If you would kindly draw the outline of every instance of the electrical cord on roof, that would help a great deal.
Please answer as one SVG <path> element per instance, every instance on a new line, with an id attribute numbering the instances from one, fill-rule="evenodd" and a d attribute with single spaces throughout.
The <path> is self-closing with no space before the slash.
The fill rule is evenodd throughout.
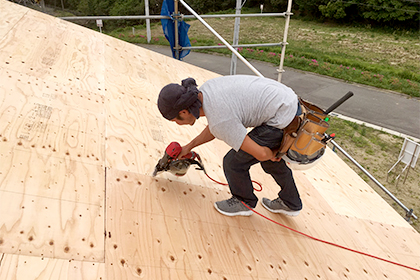
<path id="1" fill-rule="evenodd" d="M 300 234 L 304 236 L 320 242 L 338 247 L 343 249 L 363 255 L 380 260 L 386 262 L 396 265 L 404 267 L 415 271 L 420 272 L 420 269 L 419 269 L 402 264 L 388 260 L 369 254 L 356 250 L 340 245 L 327 241 L 320 239 L 314 237 L 299 231 L 291 228 L 275 221 L 267 217 L 256 211 L 241 201 L 243 205 L 244 205 L 249 209 L 258 215 L 274 223 L 292 231 L 296 233 Z"/>
<path id="2" fill-rule="evenodd" d="M 273 220 L 256 211 L 250 207 L 245 203 L 241 201 L 243 205 L 253 212 L 267 220 L 283 227 L 294 232 L 314 240 L 320 242 L 340 248 L 369 257 L 373 258 L 396 265 L 409 269 L 419 272 L 420 272 L 420 269 L 419 269 L 412 267 L 399 263 L 388 260 L 369 254 L 356 250 L 337 244 L 317 238 L 304 233 L 289 227 Z M 212 181 L 222 185 L 228 185 L 228 184 L 217 181 L 212 178 L 205 172 L 206 176 Z M 259 190 L 258 190 L 254 188 L 254 190 L 258 191 L 262 191 L 262 187 L 261 183 L 254 181 L 251 182 L 258 184 L 260 188 Z"/>

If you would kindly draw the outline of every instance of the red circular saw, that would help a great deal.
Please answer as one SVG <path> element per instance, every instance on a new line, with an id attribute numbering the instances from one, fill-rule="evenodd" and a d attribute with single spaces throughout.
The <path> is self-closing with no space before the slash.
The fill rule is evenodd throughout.
<path id="1" fill-rule="evenodd" d="M 168 171 L 177 176 L 181 176 L 185 175 L 191 165 L 194 164 L 198 165 L 197 170 L 203 170 L 205 173 L 205 170 L 200 157 L 198 154 L 192 151 L 180 159 L 176 159 L 181 152 L 182 148 L 179 143 L 175 142 L 171 142 L 167 147 L 164 155 L 158 162 L 153 173 L 153 177 L 159 173 L 164 171 Z"/>

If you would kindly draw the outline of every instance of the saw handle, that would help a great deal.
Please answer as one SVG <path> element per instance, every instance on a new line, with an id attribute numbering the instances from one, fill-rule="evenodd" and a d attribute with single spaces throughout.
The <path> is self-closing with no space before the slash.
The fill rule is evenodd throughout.
<path id="1" fill-rule="evenodd" d="M 165 151 L 168 156 L 172 159 L 176 159 L 180 153 L 181 153 L 182 149 L 181 145 L 177 142 L 171 142 L 167 147 Z M 193 152 L 189 152 L 189 153 L 181 158 L 186 159 L 193 159 L 194 157 L 194 156 Z"/>
<path id="2" fill-rule="evenodd" d="M 177 158 L 177 156 L 181 153 L 182 149 L 181 145 L 177 142 L 171 142 L 167 147 L 165 151 L 167 155 L 171 158 Z"/>

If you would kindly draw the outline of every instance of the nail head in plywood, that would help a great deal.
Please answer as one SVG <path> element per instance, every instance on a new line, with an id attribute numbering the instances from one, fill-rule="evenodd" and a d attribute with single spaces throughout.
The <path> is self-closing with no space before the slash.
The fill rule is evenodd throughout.
<path id="1" fill-rule="evenodd" d="M 315 279 L 319 277 L 329 279 L 340 279 L 344 274 L 361 279 L 367 274 L 373 277 L 382 277 L 382 272 L 377 269 L 378 261 L 342 249 L 318 242 L 284 229 L 257 216 L 247 217 L 226 217 L 217 213 L 213 207 L 213 202 L 221 199 L 224 194 L 218 195 L 211 189 L 160 179 L 155 179 L 142 175 L 111 170 L 106 174 L 109 179 L 107 204 L 108 230 L 113 231 L 112 239 L 108 240 L 106 247 L 108 258 L 114 265 L 106 267 L 111 274 L 118 275 L 125 275 L 133 272 L 139 266 L 146 275 L 163 275 L 167 270 L 174 274 L 174 279 L 182 279 L 190 270 L 185 266 L 186 262 L 203 275 L 224 276 L 228 279 L 246 279 L 250 274 L 254 278 L 280 279 L 285 277 Z M 365 243 L 354 239 L 346 226 L 346 218 L 338 215 L 333 218 L 318 221 L 303 214 L 295 219 L 287 218 L 281 220 L 284 224 L 302 231 L 307 230 L 305 224 L 321 224 L 330 230 L 313 232 L 330 241 L 337 242 L 362 251 L 368 250 Z M 389 275 L 396 275 L 396 270 L 410 278 L 410 273 L 401 268 L 386 265 L 381 269 Z M 283 216 L 268 213 L 261 207 L 257 207 L 257 211 L 261 212 L 273 219 L 278 220 Z M 125 259 L 125 266 L 115 266 L 121 259 Z M 403 254 L 397 254 L 394 259 L 404 259 Z M 331 226 L 338 221 L 340 226 Z M 206 193 L 205 199 L 199 194 Z M 154 272 L 150 271 L 151 267 L 155 268 Z M 347 263 L 342 260 L 352 260 Z M 342 237 L 337 241 L 336 236 Z M 275 264 L 269 264 L 275 260 Z"/>
<path id="2" fill-rule="evenodd" d="M 192 127 L 180 127 L 162 118 L 156 107 L 157 94 L 163 86 L 193 76 L 199 84 L 218 75 L 61 20 L 1 0 L 0 5 L 17 8 L 25 17 L 12 26 L 8 25 L 0 40 L 0 78 L 9 82 L 0 85 L 0 158 L 7 160 L 5 172 L 1 170 L 0 192 L 2 211 L 12 211 L 0 228 L 0 249 L 7 248 L 18 254 L 36 255 L 49 251 L 55 258 L 69 258 L 92 259 L 99 251 L 99 245 L 105 243 L 106 276 L 122 279 L 248 279 L 267 278 L 313 279 L 414 278 L 410 271 L 325 245 L 295 234 L 257 216 L 245 217 L 224 217 L 214 209 L 213 202 L 231 197 L 228 189 L 215 184 L 193 168 L 184 177 L 178 178 L 166 172 L 153 179 L 149 176 L 169 142 L 177 141 L 184 145 L 204 128 L 206 122 L 202 118 Z M 304 203 L 304 210 L 295 219 L 269 213 L 259 204 L 256 209 L 275 221 L 322 238 L 417 267 L 418 251 L 408 248 L 406 244 L 419 244 L 419 236 L 398 216 L 374 218 L 383 215 L 382 209 L 365 206 L 372 200 L 377 207 L 381 205 L 368 186 L 339 161 L 330 160 L 326 154 L 331 169 L 321 163 L 312 173 L 295 172 L 295 178 Z M 221 162 L 227 146 L 221 147 L 216 140 L 197 149 L 214 177 L 224 181 Z M 85 178 L 106 164 L 110 167 L 105 174 L 98 172 L 107 181 L 106 216 L 103 212 L 104 204 L 95 204 L 96 189 L 91 193 L 84 190 L 97 182 L 96 177 Z M 34 105 L 52 110 L 46 127 L 23 135 L 25 121 L 35 116 Z M 77 279 L 101 278 L 104 274 L 72 274 L 73 268 L 57 264 L 60 259 L 55 259 L 43 268 L 42 273 L 47 276 L 58 267 L 61 274 L 56 279 L 69 275 Z M 258 196 L 276 197 L 279 187 L 262 170 L 252 168 L 252 178 L 263 183 L 263 190 Z M 32 168 L 24 168 L 25 178 L 16 175 L 19 167 L 25 165 L 22 157 L 40 164 L 41 176 L 35 176 Z M 21 264 L 9 271 L 26 279 L 31 270 Z M 44 180 L 49 183 L 35 184 L 38 188 L 32 189 L 33 182 Z M 60 187 L 47 190 L 38 187 L 51 185 Z M 71 190 L 80 191 L 81 196 L 71 196 Z M 10 191 L 14 185 L 18 186 L 19 192 Z M 79 185 L 74 178 L 84 176 Z M 34 208 L 40 212 L 39 217 L 33 214 Z M 102 154 L 101 163 L 94 158 Z"/>
<path id="3" fill-rule="evenodd" d="M 103 245 L 103 207 L 76 202 L 24 194 L 0 190 L 0 208 L 2 215 L 0 223 L 0 236 L 3 241 L 1 248 L 2 252 L 7 253 L 41 257 L 42 256 L 54 258 L 69 259 L 100 262 L 103 261 L 104 250 Z M 88 242 L 83 242 L 78 236 L 84 236 Z M 90 248 L 88 241 L 97 245 Z"/>
<path id="4" fill-rule="evenodd" d="M 105 179 L 104 168 L 99 165 L 86 163 L 55 157 L 41 155 L 34 152 L 29 152 L 16 149 L 0 142 L 1 147 L 12 152 L 0 156 L 0 190 L 16 193 L 26 194 L 41 197 L 78 202 L 88 205 L 103 206 L 105 189 Z"/>
<path id="5" fill-rule="evenodd" d="M 5 1 L 1 1 L 0 4 L 0 17 L 2 20 L 0 23 L 0 40 L 9 32 L 22 17 L 24 17 L 25 13 L 22 13 L 22 9 L 21 9 L 16 5 L 10 5 Z"/>
<path id="6" fill-rule="evenodd" d="M 7 65 L 11 70 L 36 76 L 43 79 L 59 82 L 63 84 L 71 84 L 84 90 L 99 93 L 103 90 L 100 86 L 98 89 L 98 84 L 104 83 L 102 63 L 97 63 L 103 60 L 103 45 L 101 41 L 95 40 L 96 32 L 87 30 L 93 36 L 87 36 L 82 40 L 73 34 L 71 28 L 66 24 L 62 24 L 62 21 L 52 17 L 45 17 L 41 13 L 29 10 L 27 14 L 14 26 L 0 42 L 0 61 L 4 61 L 5 58 L 12 56 L 14 61 Z M 34 32 L 25 28 L 28 24 L 32 26 Z M 25 38 L 25 40 L 19 41 L 14 38 Z M 93 39 L 91 42 L 88 38 Z"/>

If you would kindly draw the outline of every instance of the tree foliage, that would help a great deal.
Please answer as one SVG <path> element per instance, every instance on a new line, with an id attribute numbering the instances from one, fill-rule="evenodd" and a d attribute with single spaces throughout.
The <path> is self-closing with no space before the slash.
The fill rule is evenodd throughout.
<path id="1" fill-rule="evenodd" d="M 351 23 L 356 22 L 367 22 L 378 25 L 387 25 L 393 27 L 397 26 L 413 28 L 419 27 L 420 15 L 420 0 L 311 0 L 309 1 L 299 0 L 294 1 L 299 3 L 298 10 L 306 11 L 310 10 L 314 12 L 316 16 L 321 16 L 327 19 L 338 20 L 342 22 L 347 22 Z"/>
<path id="2" fill-rule="evenodd" d="M 321 20 L 326 20 L 349 23 L 369 23 L 375 25 L 395 27 L 395 26 L 413 28 L 418 28 L 420 20 L 420 0 L 293 0 L 292 12 L 297 16 Z M 134 15 L 145 15 L 144 9 L 145 5 L 144 0 L 43 0 L 47 6 L 54 6 L 57 8 L 64 8 L 78 15 L 111 15 L 115 16 Z M 205 13 L 221 11 L 236 8 L 236 0 L 215 0 L 211 1 L 193 0 L 185 0 L 193 9 L 199 13 Z M 259 11 L 260 5 L 264 4 L 264 12 L 282 12 L 286 11 L 288 0 L 241 0 L 245 7 Z M 161 5 L 164 0 L 149 0 L 149 6 L 150 14 L 160 14 Z M 179 4 L 181 11 L 185 11 L 181 4 Z"/>
<path id="3" fill-rule="evenodd" d="M 326 19 L 343 23 L 369 23 L 373 25 L 396 27 L 394 26 L 413 28 L 419 28 L 420 18 L 420 0 L 293 0 L 293 5 L 292 12 L 297 15 L 314 19 Z M 253 1 L 251 0 L 252 6 L 261 3 L 272 10 L 277 12 L 285 10 L 287 6 L 287 0 L 275 0 Z"/>

